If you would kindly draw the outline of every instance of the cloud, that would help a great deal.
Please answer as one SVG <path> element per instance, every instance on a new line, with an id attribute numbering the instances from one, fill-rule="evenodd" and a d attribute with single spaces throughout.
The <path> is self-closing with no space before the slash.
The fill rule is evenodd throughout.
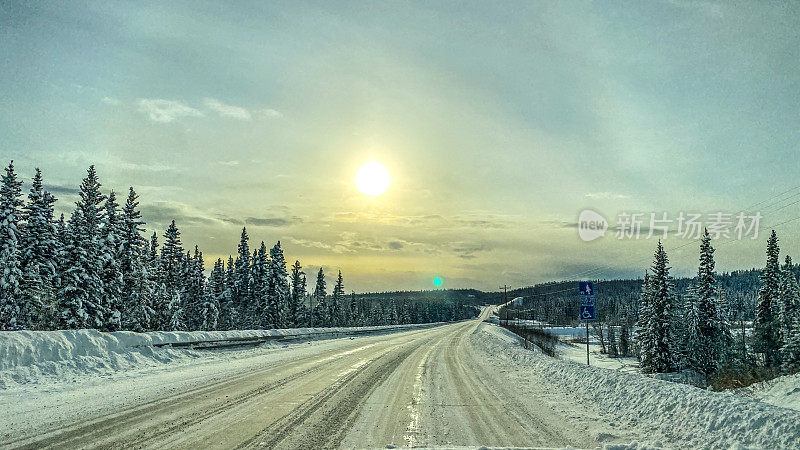
<path id="1" fill-rule="evenodd" d="M 78 188 L 66 186 L 54 185 L 44 184 L 44 189 L 52 194 L 56 195 L 76 195 L 80 192 Z"/>
<path id="2" fill-rule="evenodd" d="M 630 197 L 624 194 L 620 194 L 612 192 L 595 192 L 591 193 L 586 193 L 584 196 L 591 199 L 625 199 Z"/>
<path id="3" fill-rule="evenodd" d="M 223 117 L 228 117 L 240 120 L 250 121 L 252 118 L 251 112 L 242 107 L 224 104 L 218 100 L 211 98 L 205 98 L 204 103 L 205 107 L 217 113 Z"/>
<path id="4" fill-rule="evenodd" d="M 399 250 L 403 248 L 404 244 L 403 242 L 397 241 L 392 241 L 388 243 L 388 247 L 393 250 Z"/>
<path id="5" fill-rule="evenodd" d="M 260 115 L 267 118 L 281 118 L 284 116 L 281 112 L 274 109 L 262 109 L 258 111 L 259 115 Z"/>
<path id="6" fill-rule="evenodd" d="M 202 112 L 179 101 L 160 99 L 145 99 L 141 98 L 136 101 L 140 112 L 147 113 L 149 120 L 160 123 L 168 123 L 184 117 L 203 117 Z"/>
<path id="7" fill-rule="evenodd" d="M 250 217 L 246 218 L 245 223 L 249 225 L 268 227 L 281 227 L 290 225 L 295 224 L 302 223 L 303 219 L 299 217 L 294 216 L 292 217 L 270 217 L 262 218 Z"/>
<path id="8" fill-rule="evenodd" d="M 472 259 L 476 257 L 474 253 L 490 250 L 490 248 L 485 244 L 474 244 L 459 242 L 453 244 L 452 250 L 459 258 L 466 259 Z"/>
<path id="9" fill-rule="evenodd" d="M 241 163 L 237 160 L 231 160 L 229 161 L 218 161 L 218 164 L 231 167 L 239 165 Z"/>
<path id="10" fill-rule="evenodd" d="M 119 105 L 121 102 L 118 98 L 114 97 L 110 97 L 106 96 L 106 97 L 101 98 L 101 102 L 108 105 Z"/>

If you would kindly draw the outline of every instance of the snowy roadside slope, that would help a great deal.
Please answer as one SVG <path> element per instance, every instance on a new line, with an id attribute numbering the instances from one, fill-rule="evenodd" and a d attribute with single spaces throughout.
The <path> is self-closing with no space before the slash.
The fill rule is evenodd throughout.
<path id="1" fill-rule="evenodd" d="M 738 394 L 759 400 L 769 404 L 800 411 L 800 373 L 797 374 L 782 376 L 775 379 L 754 384 L 748 387 L 737 390 Z"/>
<path id="2" fill-rule="evenodd" d="M 434 324 L 406 325 L 342 328 L 312 328 L 194 332 L 115 332 L 105 333 L 93 330 L 29 331 L 16 331 L 0 332 L 0 389 L 5 389 L 15 385 L 74 377 L 86 374 L 104 375 L 140 367 L 149 367 L 213 356 L 223 351 L 204 351 L 187 348 L 172 348 L 168 345 L 196 342 L 223 341 L 227 339 L 258 338 L 271 337 L 277 338 L 320 339 L 336 334 L 342 336 L 399 331 L 438 325 Z"/>
<path id="3" fill-rule="evenodd" d="M 475 347 L 490 354 L 505 370 L 522 374 L 519 379 L 530 379 L 532 384 L 544 379 L 563 393 L 565 402 L 588 402 L 597 406 L 598 413 L 608 422 L 616 423 L 636 432 L 642 442 L 662 446 L 724 448 L 740 446 L 760 448 L 800 448 L 800 412 L 769 405 L 727 393 L 716 393 L 681 384 L 663 381 L 651 378 L 549 358 L 539 353 L 523 349 L 513 335 L 497 326 L 483 325 L 473 338 Z M 525 386 L 519 386 L 521 396 L 525 394 Z"/>

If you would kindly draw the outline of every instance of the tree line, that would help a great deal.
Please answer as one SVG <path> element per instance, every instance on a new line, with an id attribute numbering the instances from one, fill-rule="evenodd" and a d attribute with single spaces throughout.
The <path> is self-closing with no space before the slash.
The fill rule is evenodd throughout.
<path id="1" fill-rule="evenodd" d="M 54 217 L 55 196 L 45 189 L 41 171 L 36 169 L 26 201 L 22 197 L 22 185 L 12 161 L 5 169 L 0 182 L 0 330 L 42 330 L 91 328 L 105 331 L 198 330 L 258 329 L 315 326 L 364 326 L 458 320 L 476 316 L 476 308 L 450 302 L 373 299 L 346 293 L 340 270 L 329 295 L 323 269 L 317 272 L 313 289 L 309 292 L 306 275 L 299 261 L 288 267 L 280 241 L 268 249 L 263 241 L 251 251 L 248 231 L 243 227 L 235 258 L 217 259 L 207 277 L 202 253 L 196 245 L 191 251 L 183 247 L 180 230 L 173 220 L 164 232 L 162 245 L 156 232 L 146 239 L 138 195 L 132 186 L 123 204 L 118 201 L 115 192 L 104 195 L 94 166 L 89 167 L 79 189 L 79 198 L 70 217 Z"/>
<path id="2" fill-rule="evenodd" d="M 749 339 L 743 326 L 737 339 L 734 335 L 728 312 L 731 307 L 724 290 L 718 285 L 715 273 L 714 250 L 707 230 L 701 239 L 698 273 L 687 295 L 680 297 L 676 295 L 667 255 L 660 241 L 655 252 L 653 263 L 643 282 L 635 341 L 641 368 L 644 372 L 665 373 L 690 370 L 709 379 L 726 373 L 739 372 L 744 368 L 755 366 L 762 367 L 774 372 L 794 373 L 800 370 L 800 291 L 796 267 L 788 255 L 780 265 L 778 239 L 773 229 L 767 242 L 767 262 L 760 275 L 760 283 L 752 333 Z"/>

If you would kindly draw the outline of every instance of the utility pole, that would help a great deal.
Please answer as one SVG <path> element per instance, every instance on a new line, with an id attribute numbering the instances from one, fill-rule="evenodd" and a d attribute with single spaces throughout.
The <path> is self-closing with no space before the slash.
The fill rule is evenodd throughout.
<path id="1" fill-rule="evenodd" d="M 504 284 L 500 289 L 503 289 L 504 293 L 504 303 L 506 311 L 506 326 L 510 325 L 509 324 L 509 315 L 508 308 L 509 308 L 507 296 L 507 291 L 509 286 L 508 286 Z"/>

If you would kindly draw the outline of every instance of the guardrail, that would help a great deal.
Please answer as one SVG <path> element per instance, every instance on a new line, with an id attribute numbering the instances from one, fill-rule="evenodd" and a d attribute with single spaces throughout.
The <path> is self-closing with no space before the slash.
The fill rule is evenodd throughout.
<path id="1" fill-rule="evenodd" d="M 412 330 L 431 328 L 456 322 L 437 322 L 435 323 L 402 325 L 381 327 L 357 328 L 350 330 L 322 330 L 318 332 L 292 335 L 271 335 L 235 337 L 220 339 L 189 341 L 169 343 L 153 343 L 152 347 L 185 348 L 199 350 L 253 346 L 257 346 L 267 342 L 293 342 L 317 339 L 329 339 L 354 336 L 376 334 L 382 334 Z"/>

